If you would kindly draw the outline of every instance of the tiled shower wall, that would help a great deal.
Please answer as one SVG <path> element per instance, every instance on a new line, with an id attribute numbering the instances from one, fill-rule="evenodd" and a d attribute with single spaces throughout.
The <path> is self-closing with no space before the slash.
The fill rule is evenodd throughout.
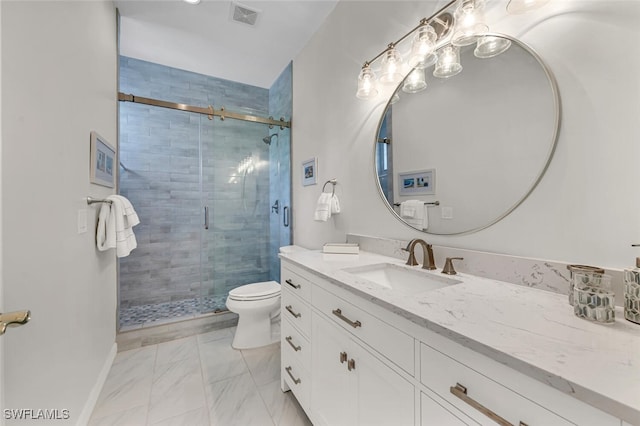
<path id="1" fill-rule="evenodd" d="M 269 126 L 230 119 L 209 121 L 206 116 L 157 107 L 120 102 L 120 160 L 126 169 L 120 168 L 120 194 L 130 199 L 140 216 L 141 224 L 134 228 L 139 247 L 127 257 L 120 259 L 119 296 L 120 308 L 224 294 L 236 286 L 269 279 L 269 147 L 261 141 L 269 132 Z M 125 57 L 120 58 L 120 91 L 140 96 L 204 107 L 212 105 L 217 109 L 223 106 L 230 111 L 263 116 L 269 116 L 269 94 L 268 90 Z M 210 229 L 204 230 L 204 205 L 210 207 Z"/>
<path id="2" fill-rule="evenodd" d="M 270 172 L 270 202 L 272 206 L 278 199 L 279 207 L 279 213 L 272 212 L 270 216 L 270 227 L 271 231 L 270 246 L 270 256 L 271 274 L 270 279 L 280 282 L 280 260 L 277 255 L 279 247 L 291 244 L 292 215 L 291 208 L 291 133 L 289 128 L 282 129 L 276 127 L 270 130 L 270 134 L 277 134 L 272 140 L 269 156 L 271 165 Z M 269 91 L 269 114 L 277 120 L 282 117 L 287 121 L 291 121 L 292 111 L 292 64 L 290 63 L 281 74 L 271 87 Z M 285 219 L 289 224 L 285 227 Z"/>

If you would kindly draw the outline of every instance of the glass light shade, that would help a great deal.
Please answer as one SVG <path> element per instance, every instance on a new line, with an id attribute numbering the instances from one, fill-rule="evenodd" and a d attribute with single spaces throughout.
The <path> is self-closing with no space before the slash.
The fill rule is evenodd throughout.
<path id="1" fill-rule="evenodd" d="M 488 27 L 484 21 L 484 15 L 482 11 L 482 6 L 480 2 L 472 1 L 463 1 L 454 14 L 454 31 L 451 42 L 455 46 L 465 46 L 476 42 L 477 38 L 483 35 L 488 31 Z"/>
<path id="2" fill-rule="evenodd" d="M 510 0 L 506 8 L 507 12 L 511 14 L 522 14 L 541 7 L 550 1 L 548 0 Z"/>
<path id="3" fill-rule="evenodd" d="M 389 102 L 389 104 L 393 105 L 393 104 L 397 103 L 400 99 L 400 98 L 397 92 L 395 92 L 391 98 Z"/>
<path id="4" fill-rule="evenodd" d="M 403 92 L 408 93 L 417 93 L 421 91 L 426 89 L 427 86 L 425 78 L 425 73 L 424 69 L 416 68 L 407 76 L 404 82 L 402 89 Z"/>
<path id="5" fill-rule="evenodd" d="M 381 83 L 388 84 L 397 84 L 403 79 L 402 68 L 403 61 L 400 55 L 394 47 L 390 47 L 383 55 L 381 63 L 382 65 L 382 71 L 379 80 Z"/>
<path id="6" fill-rule="evenodd" d="M 378 95 L 378 91 L 376 85 L 376 79 L 375 75 L 368 65 L 362 68 L 362 69 L 358 77 L 358 87 L 356 97 L 360 99 L 370 99 Z"/>
<path id="7" fill-rule="evenodd" d="M 455 46 L 447 45 L 439 51 L 438 58 L 433 75 L 439 78 L 448 78 L 462 72 L 462 66 L 460 63 L 459 47 Z"/>
<path id="8" fill-rule="evenodd" d="M 437 39 L 437 34 L 431 25 L 424 25 L 419 28 L 412 42 L 411 52 L 408 61 L 408 65 L 412 68 L 419 68 L 424 69 L 434 64 L 437 60 L 437 56 L 434 51 Z"/>
<path id="9" fill-rule="evenodd" d="M 494 57 L 508 50 L 511 45 L 511 41 L 507 39 L 502 37 L 490 36 L 483 36 L 477 40 L 477 46 L 474 51 L 474 55 L 478 58 L 484 59 Z"/>

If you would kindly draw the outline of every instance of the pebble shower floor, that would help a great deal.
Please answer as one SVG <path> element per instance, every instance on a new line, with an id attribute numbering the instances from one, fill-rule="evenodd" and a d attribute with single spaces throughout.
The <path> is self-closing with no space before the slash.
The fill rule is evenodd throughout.
<path id="1" fill-rule="evenodd" d="M 203 298 L 197 298 L 154 304 L 134 306 L 127 308 L 121 308 L 119 314 L 119 322 L 121 328 L 144 325 L 148 323 L 163 322 L 170 319 L 180 320 L 184 317 L 192 317 L 197 315 L 225 310 L 227 310 L 225 303 L 227 296 L 211 296 Z"/>

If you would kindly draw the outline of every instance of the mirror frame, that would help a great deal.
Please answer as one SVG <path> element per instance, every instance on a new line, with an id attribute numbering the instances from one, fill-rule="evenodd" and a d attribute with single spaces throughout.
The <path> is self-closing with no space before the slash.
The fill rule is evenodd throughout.
<path id="1" fill-rule="evenodd" d="M 377 150 L 378 136 L 384 119 L 392 98 L 395 93 L 401 90 L 405 80 L 410 73 L 401 81 L 390 97 L 383 111 L 375 132 L 373 148 L 373 172 L 375 183 L 382 201 L 395 218 L 406 226 L 414 230 L 428 234 L 435 235 L 464 235 L 474 233 L 487 228 L 493 225 L 503 219 L 524 202 L 537 186 L 546 172 L 552 159 L 557 145 L 561 124 L 561 101 L 557 81 L 550 69 L 537 52 L 525 43 L 509 35 L 497 33 L 487 33 L 484 35 L 506 38 L 520 47 L 528 53 L 538 62 L 547 78 L 548 82 L 550 86 L 555 108 L 555 118 L 553 134 L 546 161 L 535 180 L 525 192 L 524 195 L 503 213 L 493 220 L 486 224 L 475 228 L 458 232 L 450 232 L 446 233 L 432 232 L 428 230 L 420 230 L 410 225 L 405 221 L 401 217 L 391 204 L 386 198 L 382 189 L 377 171 Z"/>

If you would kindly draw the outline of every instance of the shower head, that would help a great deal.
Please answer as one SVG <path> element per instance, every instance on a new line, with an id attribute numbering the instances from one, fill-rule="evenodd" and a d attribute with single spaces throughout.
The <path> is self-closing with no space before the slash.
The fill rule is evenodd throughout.
<path id="1" fill-rule="evenodd" d="M 263 138 L 263 142 L 267 144 L 268 145 L 270 145 L 273 137 L 279 135 L 276 133 L 269 136 Z"/>

